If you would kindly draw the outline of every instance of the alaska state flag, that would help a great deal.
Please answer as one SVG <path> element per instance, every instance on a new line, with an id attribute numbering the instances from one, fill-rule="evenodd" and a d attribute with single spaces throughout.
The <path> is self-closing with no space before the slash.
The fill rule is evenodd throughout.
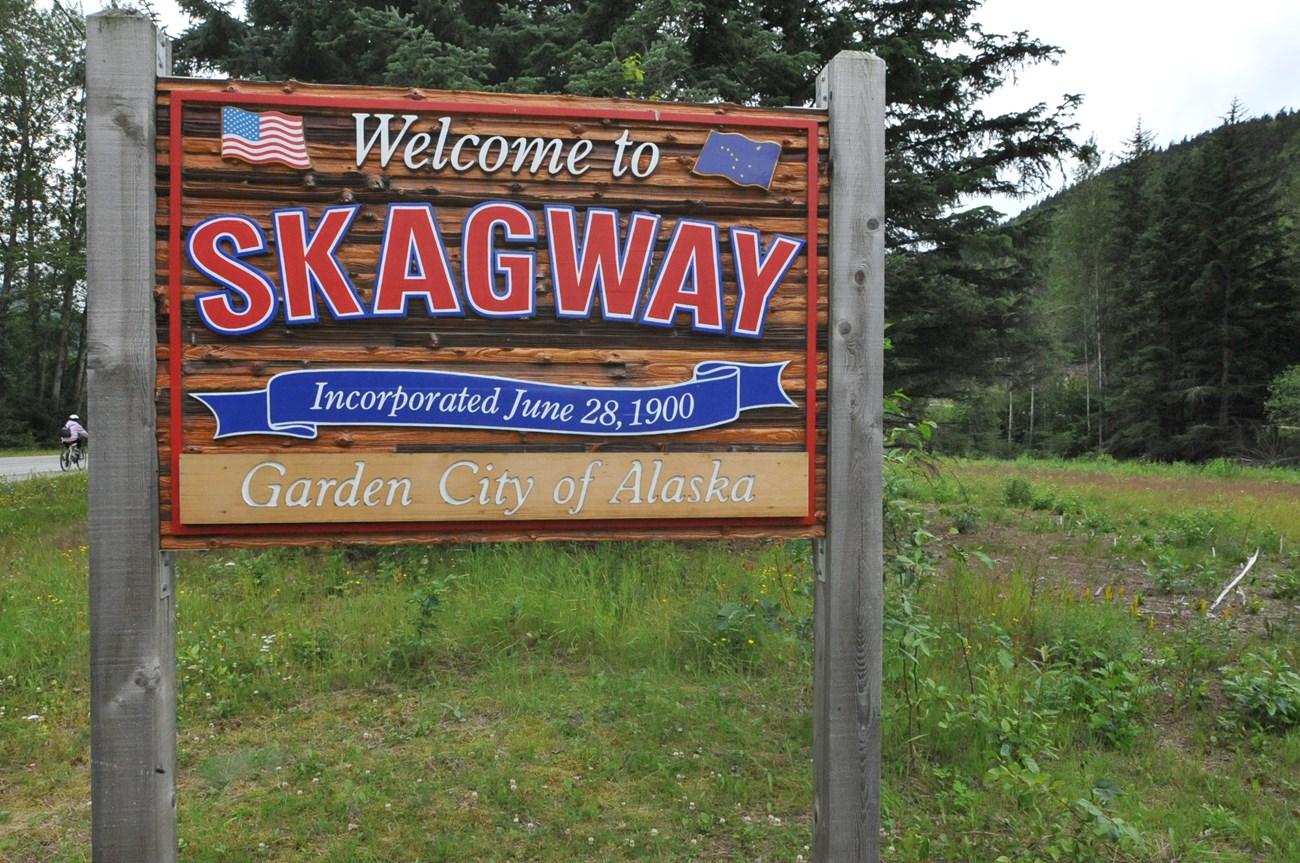
<path id="1" fill-rule="evenodd" d="M 222 156 L 240 159 L 253 164 L 282 163 L 297 168 L 310 168 L 301 118 L 275 112 L 255 113 L 232 107 L 222 109 Z"/>
<path id="2" fill-rule="evenodd" d="M 780 143 L 755 141 L 741 134 L 711 131 L 696 162 L 694 173 L 709 176 L 721 176 L 741 186 L 758 186 L 765 189 L 769 189 L 781 151 Z"/>

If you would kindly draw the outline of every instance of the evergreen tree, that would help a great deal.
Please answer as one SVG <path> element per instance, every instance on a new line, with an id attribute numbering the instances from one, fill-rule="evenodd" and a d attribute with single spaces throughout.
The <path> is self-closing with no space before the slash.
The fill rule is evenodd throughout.
<path id="1" fill-rule="evenodd" d="M 1151 277 L 1161 267 L 1150 247 L 1149 229 L 1156 199 L 1152 136 L 1139 122 L 1131 138 L 1125 142 L 1124 158 L 1114 171 L 1113 202 L 1114 219 L 1110 244 L 1109 278 L 1115 302 L 1100 327 L 1110 338 L 1103 337 L 1103 344 L 1110 343 L 1108 371 L 1102 382 L 1102 397 L 1106 407 L 1101 431 L 1107 450 L 1118 455 L 1141 455 L 1152 442 L 1160 440 L 1163 412 L 1157 406 L 1157 398 L 1163 389 L 1158 382 L 1169 360 L 1160 336 L 1163 331 L 1162 310 Z"/>
<path id="2" fill-rule="evenodd" d="M 1262 424 L 1269 380 L 1299 356 L 1292 327 L 1295 295 L 1294 283 L 1284 265 L 1281 219 L 1273 179 L 1261 170 L 1269 163 L 1261 160 L 1241 117 L 1240 106 L 1234 102 L 1225 121 L 1189 159 L 1191 169 L 1186 186 L 1190 219 L 1195 221 L 1197 242 L 1186 258 L 1188 284 L 1186 308 L 1188 319 L 1196 322 L 1194 331 L 1181 333 L 1188 343 L 1183 358 L 1187 416 L 1180 440 L 1186 453 L 1221 455 L 1242 444 L 1242 430 Z"/>

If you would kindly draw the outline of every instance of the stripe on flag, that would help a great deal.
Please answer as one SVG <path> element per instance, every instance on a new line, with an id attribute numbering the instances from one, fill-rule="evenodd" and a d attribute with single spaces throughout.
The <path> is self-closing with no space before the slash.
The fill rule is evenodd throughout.
<path id="1" fill-rule="evenodd" d="M 224 107 L 222 113 L 222 156 L 240 159 L 253 164 L 280 163 L 297 168 L 310 168 L 304 135 L 302 119 L 277 112 L 255 113 L 232 107 Z"/>
<path id="2" fill-rule="evenodd" d="M 697 175 L 720 176 L 742 186 L 758 186 L 765 189 L 769 189 L 781 151 L 781 145 L 775 142 L 755 141 L 741 134 L 710 131 L 693 170 Z"/>

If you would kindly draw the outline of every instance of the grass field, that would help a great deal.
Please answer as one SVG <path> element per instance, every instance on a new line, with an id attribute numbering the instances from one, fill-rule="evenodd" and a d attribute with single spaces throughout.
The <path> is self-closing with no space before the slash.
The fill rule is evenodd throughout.
<path id="1" fill-rule="evenodd" d="M 179 824 L 184 861 L 794 861 L 811 859 L 811 574 L 808 542 L 556 544 L 205 552 L 178 555 Z M 891 861 L 1300 861 L 1300 474 L 1214 467 L 1140 469 L 1110 464 L 960 462 L 891 467 L 887 510 L 884 859 Z M 85 475 L 0 483 L 0 694 L 0 859 L 17 863 L 90 860 Z M 1258 549 L 1255 566 L 1216 606 L 1214 601 Z"/>

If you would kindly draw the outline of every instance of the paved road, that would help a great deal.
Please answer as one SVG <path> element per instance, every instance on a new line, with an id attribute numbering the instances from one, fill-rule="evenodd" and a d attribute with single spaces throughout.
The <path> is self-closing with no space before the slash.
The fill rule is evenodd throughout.
<path id="1" fill-rule="evenodd" d="M 60 472 L 58 455 L 41 456 L 5 457 L 0 458 L 0 477 L 12 478 Z"/>

